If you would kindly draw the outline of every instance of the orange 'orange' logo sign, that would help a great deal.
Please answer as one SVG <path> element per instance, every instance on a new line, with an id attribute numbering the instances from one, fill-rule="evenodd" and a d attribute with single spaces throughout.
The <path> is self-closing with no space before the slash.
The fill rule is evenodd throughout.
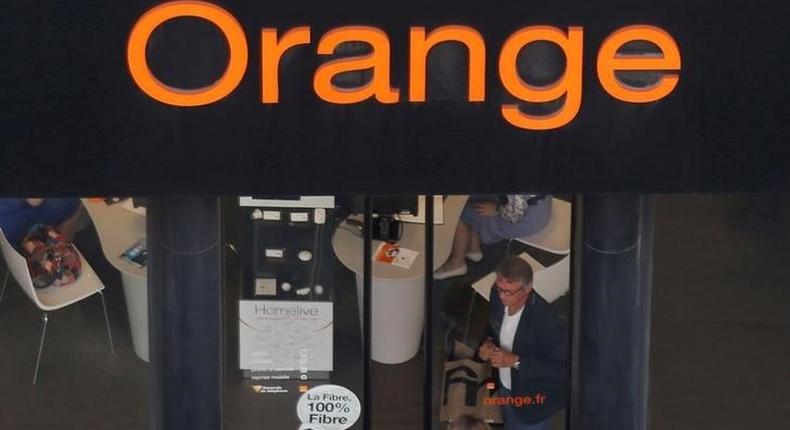
<path id="1" fill-rule="evenodd" d="M 133 27 L 127 44 L 127 62 L 132 79 L 142 91 L 154 99 L 173 106 L 200 106 L 217 102 L 233 92 L 242 80 L 247 68 L 248 48 L 244 30 L 232 14 L 217 5 L 201 1 L 183 0 L 161 4 L 146 12 Z M 519 128 L 533 130 L 547 130 L 559 128 L 571 122 L 581 109 L 584 31 L 582 27 L 574 26 L 564 30 L 555 27 L 540 25 L 517 29 L 506 41 L 500 50 L 498 69 L 501 82 L 509 94 L 521 101 L 537 103 L 554 101 L 564 97 L 563 105 L 555 112 L 547 115 L 532 115 L 522 112 L 516 104 L 503 104 L 500 111 L 507 122 Z M 680 52 L 674 39 L 662 29 L 647 25 L 635 25 L 618 29 L 606 39 L 598 52 L 596 68 L 601 87 L 617 100 L 633 103 L 645 103 L 657 101 L 669 95 L 678 84 L 681 65 Z M 318 97 L 329 103 L 348 104 L 358 103 L 372 98 L 387 105 L 400 101 L 400 90 L 390 85 L 390 44 L 388 35 L 378 28 L 365 26 L 345 26 L 329 30 L 319 41 L 316 50 L 317 55 L 332 55 L 340 44 L 347 42 L 364 42 L 372 48 L 367 55 L 337 59 L 320 65 L 313 76 L 313 89 Z M 184 89 L 171 87 L 159 81 L 148 67 L 146 48 L 152 32 L 167 21 L 179 17 L 197 17 L 215 24 L 226 39 L 229 49 L 228 64 L 222 76 L 213 84 L 202 88 Z M 468 50 L 468 102 L 485 102 L 486 47 L 483 36 L 474 28 L 458 25 L 446 25 L 427 32 L 425 27 L 410 27 L 408 102 L 419 103 L 426 102 L 426 59 L 431 49 L 440 43 L 455 42 L 463 44 Z M 275 28 L 261 28 L 261 104 L 279 103 L 279 62 L 285 52 L 297 46 L 311 44 L 311 29 L 307 26 L 290 29 L 280 36 Z M 516 59 L 523 48 L 537 41 L 551 42 L 561 49 L 565 57 L 565 71 L 557 81 L 547 86 L 534 86 L 524 81 L 518 71 Z M 663 73 L 658 81 L 646 87 L 633 87 L 618 79 L 616 71 L 657 71 Z M 368 83 L 356 88 L 338 88 L 331 81 L 340 73 L 357 70 L 372 70 L 372 77 Z M 627 55 L 619 53 L 620 48 L 632 41 L 646 41 L 656 46 L 660 52 L 654 55 Z"/>

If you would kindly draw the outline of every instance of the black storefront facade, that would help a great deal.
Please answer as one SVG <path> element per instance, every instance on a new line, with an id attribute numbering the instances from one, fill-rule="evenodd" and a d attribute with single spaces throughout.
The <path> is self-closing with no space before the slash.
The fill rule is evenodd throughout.
<path id="1" fill-rule="evenodd" d="M 648 3 L 460 4 L 449 2 L 379 6 L 357 1 L 330 5 L 265 4 L 243 0 L 218 3 L 157 1 L 119 5 L 97 0 L 68 7 L 51 3 L 10 6 L 2 50 L 11 61 L 2 73 L 4 99 L 0 169 L 4 172 L 0 192 L 4 195 L 149 195 L 149 312 L 151 351 L 151 424 L 158 429 L 223 427 L 223 354 L 222 279 L 225 250 L 220 199 L 218 195 L 436 194 L 532 191 L 574 194 L 573 307 L 568 428 L 646 429 L 654 202 L 648 193 L 665 192 L 786 191 L 788 164 L 783 78 L 788 66 L 783 6 L 710 5 L 700 1 Z M 612 73 L 622 89 L 614 94 L 605 76 L 604 46 L 619 30 L 635 28 L 670 37 L 674 46 L 643 39 L 615 50 L 623 58 L 656 60 Z M 415 92 L 413 41 L 416 28 L 456 30 L 447 37 L 479 34 L 468 43 L 439 43 L 425 56 L 425 98 Z M 173 6 L 174 15 L 141 36 L 143 55 L 134 57 L 135 26 L 150 12 Z M 271 57 L 264 33 L 284 39 L 289 30 L 308 29 L 291 33 L 298 42 Z M 162 87 L 150 92 L 135 73 L 141 60 Z M 317 78 L 322 67 L 357 59 L 321 85 Z M 224 10 L 226 27 L 189 10 Z M 649 90 L 678 78 L 664 95 L 645 95 Z M 507 109 L 535 122 L 507 120 Z M 276 91 L 269 87 L 272 69 L 280 74 Z M 634 364 L 627 373 L 612 365 L 623 360 Z M 673 46 L 680 62 L 662 62 Z M 513 45 L 526 28 L 537 32 Z M 603 390 L 617 397 L 617 403 L 598 396 Z M 642 101 L 622 100 L 630 92 Z"/>

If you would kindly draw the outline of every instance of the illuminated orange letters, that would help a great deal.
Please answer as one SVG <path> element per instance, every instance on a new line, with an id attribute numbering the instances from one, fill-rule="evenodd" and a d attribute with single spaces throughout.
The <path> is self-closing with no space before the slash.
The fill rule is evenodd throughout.
<path id="1" fill-rule="evenodd" d="M 337 59 L 323 64 L 318 68 L 314 76 L 314 88 L 317 95 L 322 99 L 330 103 L 343 104 L 357 103 L 374 96 L 379 102 L 387 104 L 397 103 L 399 99 L 399 91 L 390 87 L 390 48 L 388 36 L 382 31 L 376 28 L 359 26 L 350 26 L 333 29 L 326 33 L 318 44 L 317 54 L 328 55 L 333 54 L 336 47 L 344 42 L 361 41 L 370 44 L 372 48 L 372 53 L 363 56 Z M 373 69 L 373 76 L 369 83 L 361 87 L 350 89 L 340 88 L 333 85 L 331 81 L 332 77 L 340 73 L 367 69 Z"/>
<path id="2" fill-rule="evenodd" d="M 499 69 L 500 77 L 505 88 L 514 97 L 527 102 L 549 102 L 566 95 L 563 106 L 552 115 L 540 116 L 529 115 L 520 111 L 516 104 L 502 104 L 501 110 L 503 117 L 514 126 L 525 129 L 542 130 L 558 128 L 573 120 L 581 107 L 582 61 L 583 29 L 579 27 L 569 27 L 567 36 L 562 30 L 547 26 L 533 26 L 520 29 L 510 36 L 502 48 L 499 61 Z M 524 46 L 536 41 L 549 41 L 559 46 L 566 56 L 566 68 L 564 74 L 556 83 L 543 87 L 537 87 L 524 82 L 519 75 L 516 65 L 517 55 Z"/>
<path id="3" fill-rule="evenodd" d="M 220 7 L 204 1 L 178 0 L 159 5 L 146 12 L 133 27 L 127 45 L 127 62 L 132 79 L 143 92 L 156 100 L 170 105 L 187 107 L 211 104 L 224 98 L 238 86 L 245 74 L 248 60 L 248 49 L 244 31 L 233 15 Z M 582 27 L 569 27 L 566 31 L 552 26 L 538 25 L 519 29 L 506 40 L 499 55 L 498 70 L 501 83 L 510 95 L 524 102 L 542 103 L 565 99 L 556 112 L 546 115 L 533 115 L 521 111 L 517 104 L 502 104 L 500 113 L 509 124 L 522 129 L 537 130 L 551 130 L 567 125 L 575 118 L 581 108 L 584 34 Z M 646 25 L 632 25 L 617 30 L 606 39 L 598 52 L 596 70 L 601 86 L 616 99 L 631 103 L 646 103 L 660 100 L 672 92 L 678 83 L 681 58 L 677 44 L 669 34 L 657 27 Z M 313 88 L 319 99 L 336 104 L 355 104 L 372 98 L 381 103 L 390 104 L 399 102 L 399 90 L 390 86 L 390 42 L 387 34 L 377 28 L 365 26 L 348 26 L 332 29 L 322 36 L 316 49 L 317 55 L 332 55 L 341 43 L 360 42 L 370 45 L 372 51 L 366 55 L 334 59 L 320 65 L 313 76 Z M 159 81 L 148 67 L 146 50 L 149 38 L 158 26 L 177 17 L 195 17 L 207 20 L 218 27 L 226 39 L 229 47 L 229 59 L 225 72 L 216 82 L 203 88 L 185 89 L 171 87 Z M 464 44 L 469 51 L 468 76 L 468 101 L 473 102 L 485 101 L 486 46 L 482 35 L 474 28 L 458 25 L 446 25 L 427 33 L 423 26 L 410 27 L 409 58 L 409 102 L 426 102 L 426 60 L 432 48 L 441 43 L 456 42 Z M 279 103 L 279 67 L 283 54 L 295 46 L 311 44 L 311 31 L 309 25 L 288 30 L 279 38 L 277 28 L 262 28 L 261 33 L 261 103 Z M 524 81 L 518 71 L 517 60 L 520 50 L 537 41 L 546 41 L 557 45 L 565 54 L 566 66 L 562 76 L 551 85 L 537 86 Z M 660 71 L 664 73 L 655 84 L 644 87 L 633 87 L 617 79 L 616 71 Z M 332 79 L 340 73 L 372 69 L 372 78 L 367 84 L 353 88 L 343 88 L 333 85 Z M 653 55 L 618 54 L 619 49 L 636 39 L 657 45 L 661 53 Z"/>
<path id="4" fill-rule="evenodd" d="M 264 28 L 261 33 L 262 59 L 261 75 L 262 89 L 262 103 L 278 103 L 279 99 L 279 66 L 282 55 L 289 49 L 297 45 L 304 44 L 309 44 L 311 36 L 309 27 L 299 27 L 287 31 L 279 41 L 277 39 L 277 30 L 272 28 Z"/>
<path id="5" fill-rule="evenodd" d="M 131 76 L 143 92 L 163 103 L 178 106 L 200 106 L 216 102 L 231 93 L 241 81 L 246 71 L 248 56 L 247 44 L 243 29 L 233 16 L 225 10 L 210 3 L 195 1 L 175 1 L 156 6 L 143 15 L 134 26 L 130 35 L 127 46 L 127 61 Z M 230 54 L 228 65 L 222 77 L 213 84 L 206 87 L 194 89 L 181 89 L 168 86 L 159 81 L 149 69 L 146 57 L 146 47 L 152 32 L 160 25 L 167 21 L 179 17 L 198 17 L 209 21 L 218 27 L 227 39 Z"/>
<path id="6" fill-rule="evenodd" d="M 474 102 L 485 101 L 485 46 L 482 36 L 473 28 L 453 25 L 441 27 L 434 30 L 426 37 L 424 27 L 411 27 L 410 32 L 409 94 L 409 100 L 413 102 L 424 102 L 426 89 L 426 57 L 431 48 L 439 43 L 449 41 L 457 41 L 465 44 L 469 52 L 469 69 L 468 100 Z"/>
<path id="7" fill-rule="evenodd" d="M 597 62 L 597 71 L 600 82 L 604 89 L 614 97 L 620 100 L 633 103 L 644 103 L 656 101 L 666 96 L 673 91 L 679 80 L 678 75 L 667 73 L 655 84 L 646 88 L 639 88 L 630 86 L 618 80 L 615 75 L 615 71 L 661 71 L 665 70 L 672 71 L 681 70 L 681 60 L 679 50 L 674 40 L 668 33 L 656 27 L 644 25 L 636 25 L 619 29 L 610 35 L 604 42 L 599 52 Z M 637 40 L 647 41 L 657 45 L 664 55 L 653 56 L 635 55 L 621 55 L 616 52 L 626 43 Z"/>

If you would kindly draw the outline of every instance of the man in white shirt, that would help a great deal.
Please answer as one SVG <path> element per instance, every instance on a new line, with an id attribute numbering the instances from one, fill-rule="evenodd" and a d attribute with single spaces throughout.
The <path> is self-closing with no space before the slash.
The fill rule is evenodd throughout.
<path id="1" fill-rule="evenodd" d="M 506 430 L 549 430 L 550 417 L 565 406 L 567 397 L 567 362 L 568 358 L 567 331 L 564 321 L 554 314 L 546 301 L 532 289 L 533 271 L 526 261 L 514 256 L 506 258 L 498 266 L 496 284 L 491 293 L 489 325 L 489 335 L 479 347 L 478 354 L 482 360 L 490 362 L 497 371 L 499 383 L 498 404 L 502 404 L 502 412 Z"/>

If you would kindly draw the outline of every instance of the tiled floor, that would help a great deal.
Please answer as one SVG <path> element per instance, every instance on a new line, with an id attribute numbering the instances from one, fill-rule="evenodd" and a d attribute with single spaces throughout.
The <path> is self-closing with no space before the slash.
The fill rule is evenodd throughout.
<path id="1" fill-rule="evenodd" d="M 31 384 L 42 324 L 40 311 L 11 279 L 0 306 L 0 413 L 0 429 L 131 429 L 148 429 L 147 366 L 133 353 L 126 311 L 119 275 L 106 264 L 103 256 L 97 247 L 92 230 L 79 233 L 76 243 L 97 272 L 107 287 L 105 291 L 116 353 L 111 355 L 99 296 L 95 295 L 76 304 L 49 314 L 49 321 L 37 385 Z"/>
<path id="2" fill-rule="evenodd" d="M 790 293 L 790 196 L 667 195 L 657 197 L 654 302 L 651 359 L 651 429 L 784 429 L 790 419 Z M 133 354 L 119 276 L 104 260 L 91 231 L 84 231 L 76 241 L 107 286 L 107 299 L 117 353 L 110 356 L 98 296 L 51 315 L 38 385 L 30 384 L 40 328 L 40 314 L 18 287 L 10 285 L 0 306 L 0 429 L 148 429 L 148 367 Z M 399 366 L 373 365 L 375 430 L 413 430 L 421 427 L 422 354 Z M 287 396 L 264 398 L 253 395 L 228 362 L 226 428 L 235 430 L 270 428 L 274 423 L 292 423 L 293 399 Z M 353 288 L 347 287 L 336 309 L 338 328 L 336 339 L 338 371 L 334 377 L 340 382 L 360 391 L 359 330 Z M 466 283 L 487 272 L 505 251 L 503 245 L 487 249 L 487 258 L 463 280 L 436 284 L 435 328 L 444 328 L 447 318 L 441 318 L 442 305 Z M 443 353 L 441 336 L 437 336 L 434 348 L 437 369 Z M 339 270 L 339 283 L 353 286 L 353 277 Z M 452 317 L 460 305 L 454 304 L 447 309 Z M 567 303 L 557 304 L 559 312 L 567 308 Z M 442 377 L 436 372 L 436 388 Z"/>
<path id="3" fill-rule="evenodd" d="M 790 198 L 786 196 L 764 196 L 727 198 L 723 196 L 660 197 L 657 210 L 654 306 L 651 359 L 651 425 L 657 429 L 786 429 L 790 420 L 790 310 Z"/>

